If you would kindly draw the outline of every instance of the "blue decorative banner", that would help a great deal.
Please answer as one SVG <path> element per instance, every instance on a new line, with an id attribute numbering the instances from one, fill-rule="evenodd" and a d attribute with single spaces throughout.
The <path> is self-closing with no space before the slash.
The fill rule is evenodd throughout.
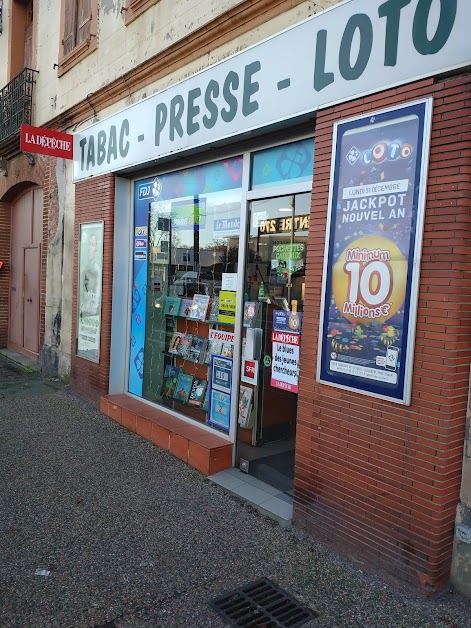
<path id="1" fill-rule="evenodd" d="M 418 264 L 421 242 L 430 128 L 430 101 L 421 102 L 338 123 L 335 128 L 324 280 L 324 294 L 320 341 L 318 380 L 404 403 L 410 403 L 410 388 L 417 298 Z"/>

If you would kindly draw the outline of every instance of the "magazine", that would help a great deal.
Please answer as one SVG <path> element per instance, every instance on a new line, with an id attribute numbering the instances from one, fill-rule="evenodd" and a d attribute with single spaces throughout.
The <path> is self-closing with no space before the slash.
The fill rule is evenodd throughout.
<path id="1" fill-rule="evenodd" d="M 188 401 L 188 404 L 197 407 L 202 407 L 204 402 L 205 394 L 207 386 L 207 380 L 203 379 L 199 379 L 195 378 L 193 381 Z"/>
<path id="2" fill-rule="evenodd" d="M 214 296 L 211 301 L 210 310 L 208 318 L 209 323 L 210 322 L 218 322 L 219 308 L 219 298 L 218 296 Z"/>
<path id="3" fill-rule="evenodd" d="M 174 332 L 172 337 L 168 348 L 168 352 L 172 354 L 179 354 L 180 350 L 180 346 L 183 334 L 184 333 L 178 332 Z"/>
<path id="4" fill-rule="evenodd" d="M 208 339 L 196 336 L 193 336 L 192 343 L 188 356 L 192 361 L 201 363 L 204 361 L 207 344 L 207 340 Z"/>
<path id="5" fill-rule="evenodd" d="M 219 354 L 222 356 L 232 358 L 233 356 L 233 343 L 229 342 L 224 342 L 222 345 L 221 350 Z"/>
<path id="6" fill-rule="evenodd" d="M 257 317 L 259 309 L 259 302 L 255 301 L 249 301 L 244 303 L 244 312 L 243 323 L 244 327 L 255 327 L 257 321 Z"/>
<path id="7" fill-rule="evenodd" d="M 204 364 L 210 365 L 211 355 L 221 355 L 223 344 L 222 340 L 214 339 L 210 339 L 209 342 L 208 347 L 205 354 L 204 360 Z"/>
<path id="8" fill-rule="evenodd" d="M 248 425 L 251 409 L 251 405 L 252 399 L 253 389 L 245 386 L 240 386 L 239 400 L 238 409 L 238 422 L 241 427 L 247 427 Z"/>
<path id="9" fill-rule="evenodd" d="M 173 398 L 175 393 L 178 380 L 181 370 L 180 368 L 171 365 L 167 365 L 165 369 L 163 383 L 162 392 L 162 396 L 166 397 Z"/>
<path id="10" fill-rule="evenodd" d="M 206 319 L 208 311 L 210 299 L 209 295 L 195 294 L 193 297 L 193 301 L 190 314 L 189 313 L 188 318 L 204 322 Z"/>
<path id="11" fill-rule="evenodd" d="M 202 406 L 202 410 L 206 412 L 208 412 L 209 407 L 210 391 L 211 390 L 209 386 L 206 387 L 206 392 L 204 398 L 204 400 Z"/>
<path id="12" fill-rule="evenodd" d="M 193 299 L 182 298 L 181 301 L 179 313 L 179 316 L 187 318 L 190 314 L 192 305 L 193 303 Z"/>
<path id="13" fill-rule="evenodd" d="M 193 381 L 193 376 L 186 374 L 182 371 L 179 376 L 174 395 L 174 399 L 186 403 L 188 400 L 192 385 Z"/>
<path id="14" fill-rule="evenodd" d="M 177 297 L 167 297 L 165 304 L 165 309 L 164 311 L 165 315 L 178 316 L 180 310 L 181 302 L 181 298 Z"/>
<path id="15" fill-rule="evenodd" d="M 193 336 L 192 334 L 184 333 L 181 338 L 178 349 L 178 355 L 182 356 L 183 357 L 188 357 L 192 343 Z"/>

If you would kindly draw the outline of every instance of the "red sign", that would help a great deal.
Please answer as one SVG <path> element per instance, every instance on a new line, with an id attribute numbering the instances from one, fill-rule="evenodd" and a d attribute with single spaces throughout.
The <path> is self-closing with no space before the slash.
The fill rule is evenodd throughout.
<path id="1" fill-rule="evenodd" d="M 252 385 L 257 385 L 258 377 L 258 362 L 244 358 L 242 360 L 242 371 L 241 378 L 243 382 L 254 384 Z"/>
<path id="2" fill-rule="evenodd" d="M 36 153 L 68 159 L 73 159 L 73 135 L 47 129 L 39 128 L 24 124 L 21 124 L 20 148 L 23 152 Z"/>

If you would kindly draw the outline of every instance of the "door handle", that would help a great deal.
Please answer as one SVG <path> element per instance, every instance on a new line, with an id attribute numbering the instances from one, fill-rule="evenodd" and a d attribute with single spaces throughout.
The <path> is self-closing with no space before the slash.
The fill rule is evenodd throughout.
<path id="1" fill-rule="evenodd" d="M 27 302 L 33 303 L 32 302 L 32 298 L 27 298 Z"/>

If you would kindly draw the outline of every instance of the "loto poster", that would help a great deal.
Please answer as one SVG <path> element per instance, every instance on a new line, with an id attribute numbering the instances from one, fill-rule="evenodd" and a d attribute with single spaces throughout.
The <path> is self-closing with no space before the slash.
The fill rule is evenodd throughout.
<path id="1" fill-rule="evenodd" d="M 333 154 L 324 268 L 323 298 L 317 378 L 321 382 L 404 403 L 409 404 L 417 301 L 418 267 L 421 247 L 430 126 L 431 101 L 426 100 L 337 123 L 334 131 Z"/>

